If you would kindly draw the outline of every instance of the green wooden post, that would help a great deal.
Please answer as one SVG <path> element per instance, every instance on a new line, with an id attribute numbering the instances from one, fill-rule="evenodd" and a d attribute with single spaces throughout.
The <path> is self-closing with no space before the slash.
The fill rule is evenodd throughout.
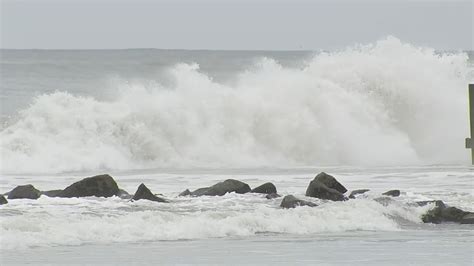
<path id="1" fill-rule="evenodd" d="M 471 149 L 471 158 L 473 166 L 474 164 L 474 84 L 469 84 L 469 97 L 470 127 L 470 138 L 466 138 L 466 142 L 465 145 L 467 149 Z"/>

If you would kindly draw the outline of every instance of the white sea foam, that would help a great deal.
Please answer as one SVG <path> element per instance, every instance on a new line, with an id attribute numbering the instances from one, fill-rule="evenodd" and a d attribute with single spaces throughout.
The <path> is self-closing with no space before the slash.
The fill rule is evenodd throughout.
<path id="1" fill-rule="evenodd" d="M 470 167 L 432 167 L 415 168 L 371 168 L 359 169 L 335 168 L 330 171 L 349 191 L 361 188 L 370 188 L 369 192 L 345 202 L 334 202 L 305 197 L 303 194 L 316 169 L 304 173 L 284 170 L 280 172 L 256 172 L 241 174 L 227 170 L 212 174 L 195 172 L 170 174 L 161 171 L 147 174 L 141 171 L 114 176 L 121 188 L 133 193 L 140 182 L 144 182 L 155 193 L 162 193 L 172 203 L 159 203 L 143 200 L 132 202 L 115 197 L 109 198 L 51 198 L 42 195 L 38 200 L 16 199 L 0 206 L 0 249 L 9 250 L 40 246 L 46 247 L 70 245 L 154 242 L 164 240 L 226 238 L 265 239 L 270 236 L 297 239 L 329 239 L 337 235 L 345 237 L 353 233 L 365 233 L 374 231 L 379 233 L 416 231 L 420 232 L 445 230 L 442 225 L 421 224 L 421 216 L 435 205 L 419 206 L 414 202 L 428 200 L 443 200 L 447 205 L 457 207 L 467 211 L 474 211 L 473 176 Z M 282 198 L 268 200 L 262 195 L 250 193 L 244 194 L 229 193 L 221 197 L 177 197 L 178 193 L 186 188 L 194 189 L 210 185 L 228 178 L 233 178 L 247 182 L 252 188 L 269 181 L 273 182 L 281 195 L 292 194 L 300 198 L 318 203 L 317 208 L 301 207 L 287 210 L 279 208 Z M 32 183 L 40 190 L 64 188 L 79 177 L 62 175 L 26 176 L 6 176 L 0 186 L 0 192 L 8 191 L 20 184 Z M 394 198 L 386 198 L 380 203 L 374 200 L 387 190 L 396 188 L 401 190 L 401 196 Z M 447 225 L 453 230 L 468 232 L 470 228 L 465 225 Z M 469 241 L 463 234 L 457 233 L 462 241 Z M 416 241 L 428 241 L 424 236 Z"/>
<path id="2" fill-rule="evenodd" d="M 80 171 L 85 170 L 160 167 L 230 167 L 330 165 L 393 165 L 442 162 L 465 162 L 467 157 L 461 142 L 468 134 L 466 90 L 469 72 L 468 59 L 466 54 L 437 54 L 431 49 L 419 48 L 390 37 L 371 45 L 353 47 L 338 52 L 317 54 L 301 69 L 283 67 L 271 59 L 263 59 L 243 73 L 238 74 L 232 84 L 217 82 L 200 72 L 197 64 L 179 64 L 169 70 L 168 75 L 171 85 L 148 85 L 125 82 L 119 85 L 116 100 L 100 101 L 93 98 L 76 96 L 66 92 L 59 92 L 38 96 L 29 108 L 22 111 L 17 119 L 1 131 L 1 171 L 7 173 Z"/>
<path id="3" fill-rule="evenodd" d="M 302 207 L 287 210 L 278 208 L 280 200 L 268 201 L 260 196 L 231 194 L 223 197 L 210 197 L 187 199 L 177 199 L 171 204 L 162 204 L 146 201 L 128 202 L 118 199 L 56 199 L 41 197 L 38 201 L 16 200 L 2 207 L 3 214 L 0 223 L 0 237 L 3 249 L 13 249 L 40 246 L 73 245 L 92 243 L 138 242 L 149 241 L 246 236 L 253 236 L 257 234 L 280 234 L 305 235 L 363 230 L 392 231 L 401 229 L 398 219 L 407 220 L 414 223 L 420 223 L 420 215 L 426 208 L 409 208 L 402 204 L 395 204 L 385 207 L 371 200 L 354 200 L 347 202 L 333 202 L 322 204 L 316 208 Z"/>

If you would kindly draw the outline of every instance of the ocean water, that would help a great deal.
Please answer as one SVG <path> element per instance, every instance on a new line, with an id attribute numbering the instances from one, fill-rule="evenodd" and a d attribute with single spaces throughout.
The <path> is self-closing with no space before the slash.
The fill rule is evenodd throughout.
<path id="1" fill-rule="evenodd" d="M 82 178 L 103 173 L 110 173 L 121 187 L 132 194 L 141 182 L 172 202 L 168 204 L 143 201 L 131 202 L 117 198 L 87 198 L 67 199 L 42 197 L 37 200 L 13 200 L 0 207 L 0 264 L 112 264 L 123 263 L 194 264 L 359 264 L 472 265 L 474 261 L 474 227 L 470 225 L 444 224 L 440 225 L 422 224 L 421 215 L 434 206 L 416 206 L 414 201 L 437 199 L 468 211 L 474 211 L 474 169 L 470 164 L 469 151 L 464 148 L 464 138 L 469 135 L 468 121 L 467 84 L 474 80 L 472 52 L 444 52 L 412 45 L 390 36 L 371 44 L 355 45 L 338 51 L 286 52 L 254 51 L 190 51 L 145 49 L 69 51 L 31 50 L 1 50 L 0 192 L 6 192 L 18 185 L 31 183 L 41 190 L 60 189 Z M 267 200 L 261 195 L 231 193 L 221 197 L 177 197 L 181 191 L 211 185 L 228 178 L 240 179 L 253 187 L 272 181 L 282 195 L 291 194 L 319 204 L 316 208 L 303 207 L 287 210 L 279 209 L 280 199 Z M 345 202 L 329 202 L 303 196 L 308 183 L 321 170 L 332 174 L 350 190 L 369 188 L 367 195 Z M 402 195 L 382 203 L 373 200 L 389 189 L 401 189 Z"/>
<path id="2" fill-rule="evenodd" d="M 306 169 L 268 169 L 170 170 L 160 169 L 140 171 L 112 172 L 119 185 L 132 193 L 142 181 L 154 192 L 163 194 L 171 203 L 158 203 L 141 200 L 132 202 L 115 197 L 106 199 L 93 197 L 66 199 L 41 197 L 37 200 L 13 200 L 0 207 L 1 265 L 25 263 L 36 264 L 215 264 L 270 264 L 393 265 L 405 264 L 422 265 L 473 265 L 474 229 L 472 225 L 445 224 L 437 225 L 422 223 L 420 216 L 433 206 L 420 207 L 412 204 L 419 200 L 441 199 L 448 204 L 474 212 L 473 169 L 466 166 L 429 166 L 424 167 L 368 168 L 351 168 L 337 167 Z M 262 195 L 233 193 L 220 197 L 177 197 L 178 193 L 187 188 L 193 189 L 215 183 L 227 178 L 239 179 L 254 187 L 264 182 L 273 181 L 281 194 L 291 194 L 319 204 L 316 208 L 302 207 L 287 210 L 279 208 L 281 198 L 268 200 Z M 345 202 L 329 202 L 303 196 L 312 175 L 320 171 L 332 172 L 348 189 L 371 188 L 366 196 Z M 32 183 L 39 189 L 61 188 L 89 174 L 66 174 L 3 176 L 0 189 L 5 192 L 17 184 Z M 383 192 L 395 188 L 402 190 L 402 195 L 382 204 L 373 200 Z"/>

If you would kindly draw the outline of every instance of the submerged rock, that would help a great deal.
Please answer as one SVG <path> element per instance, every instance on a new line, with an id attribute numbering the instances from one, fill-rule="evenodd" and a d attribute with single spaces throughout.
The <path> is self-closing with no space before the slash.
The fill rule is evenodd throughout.
<path id="1" fill-rule="evenodd" d="M 384 196 L 382 197 L 374 198 L 374 202 L 375 201 L 379 203 L 384 206 L 388 206 L 389 204 L 393 203 L 394 200 L 390 197 Z"/>
<path id="2" fill-rule="evenodd" d="M 270 193 L 272 194 L 268 194 L 264 197 L 267 199 L 272 199 L 281 197 L 282 196 L 276 193 Z"/>
<path id="3" fill-rule="evenodd" d="M 37 199 L 41 196 L 41 192 L 34 187 L 33 185 L 29 184 L 28 185 L 18 186 L 8 193 L 8 199 Z"/>
<path id="4" fill-rule="evenodd" d="M 348 199 L 342 194 L 348 190 L 344 186 L 337 181 L 334 177 L 322 172 L 315 177 L 310 183 L 306 191 L 306 196 L 337 201 L 341 201 Z"/>
<path id="5" fill-rule="evenodd" d="M 168 202 L 168 201 L 155 195 L 142 183 L 143 184 L 140 184 L 132 199 L 135 200 L 145 199 L 147 200 L 159 202 Z"/>
<path id="6" fill-rule="evenodd" d="M 59 194 L 64 190 L 50 190 L 48 191 L 42 191 L 41 194 L 49 197 L 59 197 Z"/>
<path id="7" fill-rule="evenodd" d="M 367 189 L 357 189 L 359 190 L 354 190 L 350 193 L 349 198 L 354 199 L 356 195 L 363 194 L 371 190 Z"/>
<path id="8" fill-rule="evenodd" d="M 381 194 L 384 195 L 389 196 L 396 197 L 400 196 L 400 190 L 390 190 Z"/>
<path id="9" fill-rule="evenodd" d="M 268 194 L 277 193 L 277 190 L 274 184 L 269 182 L 264 184 L 263 184 L 257 187 L 250 191 L 253 193 L 257 193 Z"/>
<path id="10" fill-rule="evenodd" d="M 116 182 L 110 175 L 105 174 L 86 178 L 74 183 L 66 188 L 60 193 L 57 195 L 60 197 L 68 197 L 66 198 L 75 197 L 86 197 L 90 196 L 103 197 L 111 197 L 119 194 L 119 189 Z"/>
<path id="11" fill-rule="evenodd" d="M 196 190 L 192 192 L 191 193 L 192 196 L 222 196 L 228 193 L 234 192 L 239 194 L 243 194 L 251 191 L 250 186 L 247 184 L 243 182 L 236 180 L 232 179 L 228 179 L 224 181 L 216 184 L 210 187 L 201 188 Z"/>
<path id="12" fill-rule="evenodd" d="M 288 195 L 284 197 L 280 205 L 280 207 L 285 208 L 294 208 L 298 206 L 305 206 L 314 207 L 318 206 L 318 205 L 312 202 L 307 201 L 303 200 L 297 198 L 292 195 Z"/>
<path id="13" fill-rule="evenodd" d="M 0 205 L 7 204 L 8 202 L 6 198 L 2 195 L 0 195 Z"/>

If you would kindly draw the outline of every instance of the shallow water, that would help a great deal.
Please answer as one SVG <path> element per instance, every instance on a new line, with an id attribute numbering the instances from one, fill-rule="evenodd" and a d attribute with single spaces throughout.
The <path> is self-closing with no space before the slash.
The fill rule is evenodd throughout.
<path id="1" fill-rule="evenodd" d="M 66 264 L 116 264 L 117 262 L 125 264 L 210 264 L 293 265 L 402 265 L 472 265 L 474 258 L 473 248 L 474 234 L 472 228 L 452 228 L 447 225 L 433 228 L 392 233 L 380 232 L 347 232 L 343 234 L 322 234 L 311 236 L 258 236 L 246 238 L 226 238 L 180 241 L 164 241 L 144 243 L 103 245 L 91 244 L 86 245 L 22 250 L 2 254 L 2 264 L 6 265 L 20 263 L 65 265 Z"/>
<path id="2" fill-rule="evenodd" d="M 418 200 L 441 199 L 450 205 L 474 212 L 474 168 L 465 166 L 427 166 L 394 168 L 354 168 L 346 167 L 283 169 L 209 169 L 124 171 L 112 173 L 119 186 L 132 193 L 142 181 L 155 193 L 161 193 L 172 202 L 168 204 L 145 201 L 131 202 L 117 198 L 94 198 L 65 199 L 42 197 L 37 200 L 13 200 L 0 208 L 1 222 L 2 264 L 26 262 L 35 263 L 108 263 L 115 262 L 132 263 L 275 264 L 309 264 L 313 263 L 344 264 L 393 264 L 470 265 L 473 261 L 474 233 L 472 225 L 445 224 L 441 225 L 422 224 L 420 216 L 433 206 L 416 207 L 409 204 Z M 268 200 L 257 194 L 228 194 L 222 197 L 177 197 L 178 193 L 187 188 L 193 189 L 213 184 L 228 178 L 234 178 L 249 183 L 252 188 L 269 180 L 276 185 L 280 194 L 292 194 L 320 204 L 317 208 L 302 207 L 286 210 L 279 208 L 281 199 Z M 304 197 L 306 187 L 314 174 L 324 170 L 334 175 L 349 189 L 370 188 L 368 195 L 346 202 L 330 202 Z M 6 192 L 18 184 L 33 183 L 40 190 L 61 188 L 88 175 L 87 173 L 43 176 L 10 176 L 2 179 L 1 189 Z M 386 206 L 372 200 L 388 189 L 401 189 L 402 195 L 389 201 Z"/>

